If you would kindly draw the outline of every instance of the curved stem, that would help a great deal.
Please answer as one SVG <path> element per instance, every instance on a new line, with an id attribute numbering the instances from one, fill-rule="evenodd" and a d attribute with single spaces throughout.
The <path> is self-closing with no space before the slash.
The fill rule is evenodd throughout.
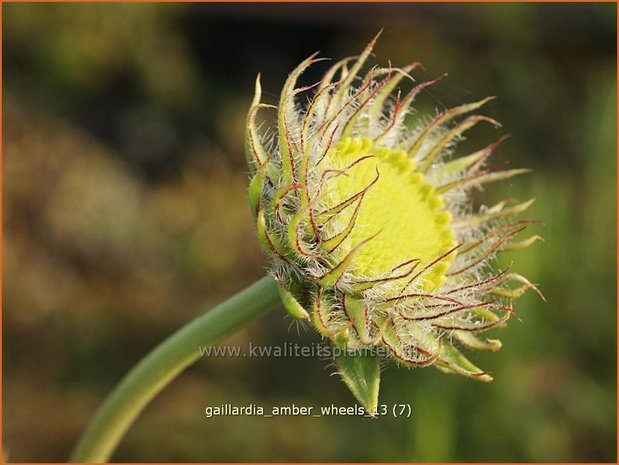
<path id="1" fill-rule="evenodd" d="M 248 324 L 278 306 L 280 301 L 276 282 L 271 277 L 265 277 L 191 322 L 168 338 L 158 346 L 127 374 L 99 409 L 94 418 L 80 440 L 71 458 L 75 462 L 106 462 L 124 434 L 147 404 L 171 381 L 200 356 L 199 347 L 216 342 Z"/>

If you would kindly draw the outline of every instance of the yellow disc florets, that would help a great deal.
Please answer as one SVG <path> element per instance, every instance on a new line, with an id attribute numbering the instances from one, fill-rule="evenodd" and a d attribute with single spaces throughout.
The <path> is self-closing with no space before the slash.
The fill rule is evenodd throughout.
<path id="1" fill-rule="evenodd" d="M 484 105 L 489 99 L 449 109 L 412 127 L 404 122 L 417 95 L 437 80 L 416 84 L 403 96 L 398 87 L 418 65 L 414 64 L 401 68 L 371 68 L 361 80 L 357 77 L 372 48 L 374 40 L 356 60 L 348 59 L 335 63 L 315 86 L 297 87 L 296 82 L 303 71 L 317 60 L 312 56 L 300 64 L 287 79 L 277 107 L 260 103 L 260 83 L 247 118 L 246 149 L 252 177 L 249 192 L 261 244 L 272 259 L 271 272 L 279 284 L 284 305 L 295 317 L 311 320 L 318 331 L 338 347 L 357 350 L 366 349 L 409 366 L 434 365 L 443 370 L 483 380 L 492 379 L 463 356 L 456 346 L 495 351 L 501 346 L 498 340 L 478 338 L 475 334 L 504 324 L 512 313 L 511 300 L 533 286 L 522 276 L 504 271 L 490 273 L 488 263 L 499 250 L 525 247 L 538 238 L 513 243 L 512 239 L 528 222 L 508 220 L 528 207 L 531 202 L 508 206 L 505 202 L 474 212 L 471 207 L 470 190 L 483 184 L 508 178 L 526 170 L 493 171 L 485 168 L 487 158 L 502 139 L 477 152 L 458 158 L 452 156 L 455 144 L 466 130 L 483 121 L 499 126 L 493 119 L 475 114 L 456 121 Z M 371 410 L 378 396 L 377 357 L 366 354 L 338 359 L 338 370 L 357 398 Z M 268 145 L 257 131 L 256 114 L 261 108 L 277 108 L 277 143 Z M 299 94 L 312 90 L 314 94 L 304 109 L 297 102 Z M 517 281 L 521 287 L 509 289 L 507 281 Z"/>
<path id="2" fill-rule="evenodd" d="M 431 184 L 427 183 L 405 151 L 377 146 L 369 138 L 347 138 L 336 143 L 326 156 L 324 162 L 332 171 L 325 178 L 321 187 L 324 191 L 322 204 L 325 211 L 333 210 L 353 199 L 352 203 L 324 224 L 323 229 L 330 238 L 320 242 L 320 249 L 331 253 L 333 263 L 340 263 L 354 249 L 368 239 L 373 237 L 356 252 L 350 264 L 350 273 L 360 278 L 377 279 L 414 261 L 417 267 L 425 266 L 442 256 L 424 276 L 424 287 L 429 291 L 445 283 L 445 273 L 457 252 L 446 254 L 456 246 L 451 223 L 452 214 L 446 210 L 442 197 Z"/>

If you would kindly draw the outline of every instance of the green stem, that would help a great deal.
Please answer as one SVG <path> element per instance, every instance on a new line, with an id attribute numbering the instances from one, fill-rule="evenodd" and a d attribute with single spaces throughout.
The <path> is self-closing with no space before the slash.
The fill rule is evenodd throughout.
<path id="1" fill-rule="evenodd" d="M 278 306 L 280 301 L 277 285 L 271 277 L 264 277 L 252 285 L 191 322 L 168 338 L 158 346 L 127 374 L 102 405 L 78 444 L 71 458 L 74 462 L 107 462 L 117 444 L 136 418 L 149 402 L 169 383 L 186 368 L 200 357 L 199 347 L 216 342 L 245 326 Z"/>

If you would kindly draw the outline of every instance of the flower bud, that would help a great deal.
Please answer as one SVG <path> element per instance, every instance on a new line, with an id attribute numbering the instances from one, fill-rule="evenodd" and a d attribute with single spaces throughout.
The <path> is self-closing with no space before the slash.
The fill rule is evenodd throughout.
<path id="1" fill-rule="evenodd" d="M 378 405 L 379 359 L 383 355 L 409 367 L 431 366 L 482 381 L 492 380 L 489 374 L 478 368 L 458 350 L 462 347 L 492 351 L 500 349 L 499 341 L 478 336 L 491 328 L 503 327 L 512 314 L 512 300 L 534 286 L 522 276 L 504 271 L 491 272 L 488 265 L 499 250 L 525 248 L 538 238 L 512 242 L 529 222 L 510 219 L 528 208 L 532 201 L 509 206 L 506 201 L 489 208 L 472 209 L 471 191 L 485 184 L 500 181 L 527 171 L 522 169 L 495 171 L 485 166 L 488 158 L 504 137 L 469 155 L 455 157 L 455 148 L 465 131 L 480 123 L 501 126 L 494 119 L 475 113 L 492 98 L 451 108 L 434 116 L 416 115 L 418 123 L 411 127 L 405 121 L 418 94 L 441 78 L 417 84 L 404 94 L 397 87 L 420 65 L 416 63 L 400 68 L 370 68 L 364 75 L 360 74 L 377 38 L 356 59 L 348 58 L 333 64 L 317 84 L 300 88 L 296 82 L 303 72 L 319 60 L 311 55 L 288 76 L 277 107 L 261 103 L 261 90 L 258 76 L 254 100 L 247 116 L 246 151 L 251 174 L 249 197 L 262 247 L 271 260 L 270 271 L 281 288 L 282 302 L 293 317 L 311 321 L 318 332 L 332 343 L 356 353 L 337 357 L 338 371 L 353 393 L 370 413 Z M 256 121 L 257 112 L 270 108 L 278 110 L 274 142 L 260 134 Z M 300 97 L 311 92 L 308 104 L 300 106 Z M 519 283 L 517 288 L 508 287 L 509 281 Z"/>

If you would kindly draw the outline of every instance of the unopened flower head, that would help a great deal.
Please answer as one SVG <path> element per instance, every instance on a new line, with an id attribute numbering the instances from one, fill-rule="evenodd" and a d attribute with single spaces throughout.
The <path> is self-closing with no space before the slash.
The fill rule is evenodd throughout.
<path id="1" fill-rule="evenodd" d="M 493 379 L 463 356 L 460 347 L 494 351 L 501 347 L 499 340 L 479 338 L 478 333 L 504 325 L 513 313 L 511 301 L 533 286 L 522 276 L 505 271 L 492 272 L 489 264 L 498 251 L 521 248 L 537 240 L 537 236 L 515 243 L 514 238 L 528 222 L 512 218 L 527 209 L 532 201 L 510 205 L 505 201 L 488 208 L 472 209 L 471 190 L 525 172 L 522 168 L 503 171 L 487 168 L 487 160 L 502 138 L 473 153 L 456 156 L 455 147 L 465 131 L 480 123 L 500 126 L 494 119 L 474 113 L 492 98 L 451 108 L 434 115 L 414 115 L 417 124 L 409 124 L 415 98 L 441 78 L 414 84 L 405 94 L 399 88 L 420 64 L 416 63 L 400 68 L 371 68 L 364 74 L 360 73 L 374 46 L 375 38 L 357 58 L 347 58 L 332 65 L 317 85 L 298 87 L 297 78 L 311 65 L 320 60 L 312 56 L 301 63 L 287 78 L 277 107 L 262 103 L 258 78 L 254 100 L 247 117 L 246 148 L 252 178 L 249 191 L 261 246 L 271 258 L 270 271 L 280 285 L 282 300 L 292 316 L 311 320 L 316 329 L 333 343 L 353 349 L 380 347 L 399 363 L 414 367 L 431 366 L 484 381 Z M 277 109 L 277 129 L 268 138 L 256 122 L 259 110 Z M 518 283 L 518 287 L 507 287 L 510 281 Z"/>

